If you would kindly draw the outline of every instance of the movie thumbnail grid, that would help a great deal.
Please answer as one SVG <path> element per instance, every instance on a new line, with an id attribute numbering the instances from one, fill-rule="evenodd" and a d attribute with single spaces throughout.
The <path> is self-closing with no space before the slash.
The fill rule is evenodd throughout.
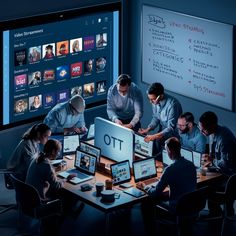
<path id="1" fill-rule="evenodd" d="M 56 92 L 49 92 L 28 97 L 21 98 L 19 99 L 15 99 L 14 104 L 14 114 L 17 115 L 24 114 L 28 112 L 34 112 L 39 111 L 42 109 L 52 108 L 54 106 L 58 103 L 64 102 L 66 101 L 71 97 L 77 94 L 78 94 L 85 98 L 85 99 L 94 97 L 96 95 L 98 96 L 106 93 L 107 89 L 106 80 L 101 81 L 89 83 L 79 86 L 72 87 L 71 89 L 67 89 Z"/>
<path id="2" fill-rule="evenodd" d="M 50 60 L 56 57 L 64 57 L 69 54 L 77 54 L 83 51 L 90 51 L 96 48 L 97 50 L 104 49 L 107 45 L 107 33 L 100 33 L 94 36 L 89 36 L 71 39 L 58 42 L 54 42 L 28 48 L 18 50 L 14 51 L 14 66 L 22 66 L 27 64 L 31 64 L 38 63 L 43 60 L 45 61 Z"/>
<path id="3" fill-rule="evenodd" d="M 31 72 L 27 74 L 27 73 L 16 75 L 14 76 L 14 80 L 15 90 L 16 92 L 24 90 L 28 88 L 28 87 L 32 88 L 33 87 L 38 87 L 43 83 L 48 83 L 56 81 L 60 82 L 65 81 L 69 79 L 73 79 L 78 78 L 82 75 L 87 76 L 92 75 L 95 70 L 97 74 L 105 71 L 106 65 L 106 57 L 100 57 L 95 59 L 90 59 L 83 62 L 77 62 L 70 65 L 67 65 L 59 66 L 55 68 L 50 68 L 43 71 L 39 71 L 39 70 Z"/>

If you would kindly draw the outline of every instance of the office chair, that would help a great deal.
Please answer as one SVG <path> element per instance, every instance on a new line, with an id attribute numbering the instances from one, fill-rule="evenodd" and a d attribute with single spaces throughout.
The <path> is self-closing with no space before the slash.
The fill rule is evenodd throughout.
<path id="1" fill-rule="evenodd" d="M 207 198 L 209 193 L 208 187 L 204 187 L 191 192 L 187 193 L 181 196 L 176 205 L 176 209 L 173 213 L 168 207 L 157 205 L 156 208 L 156 219 L 160 226 L 167 226 L 169 231 L 171 228 L 173 232 L 180 236 L 189 236 L 193 235 L 193 227 L 198 218 L 199 212 L 205 207 Z"/>
<path id="2" fill-rule="evenodd" d="M 223 209 L 224 209 L 223 212 L 222 218 L 223 216 L 223 221 L 221 235 L 236 235 L 236 229 L 233 228 L 233 222 L 235 225 L 236 221 L 236 217 L 232 212 L 228 212 L 227 209 L 227 204 L 229 201 L 232 205 L 235 202 L 236 198 L 236 174 L 235 174 L 231 176 L 230 176 L 226 184 L 225 191 L 223 192 L 216 192 L 210 195 L 211 200 L 216 202 L 224 206 Z M 234 229 L 234 232 L 232 232 L 233 230 Z"/>
<path id="3" fill-rule="evenodd" d="M 4 175 L 4 179 L 5 187 L 10 190 L 14 189 L 14 187 L 9 175 L 13 173 L 13 172 L 6 169 L 0 169 L 0 174 L 3 174 Z M 8 211 L 15 209 L 17 209 L 17 204 L 8 204 L 6 205 L 0 205 L 1 208 L 3 208 L 0 212 L 0 214 L 2 214 Z"/>
<path id="4" fill-rule="evenodd" d="M 13 174 L 9 174 L 15 188 L 16 194 L 16 200 L 18 204 L 19 214 L 19 220 L 21 220 L 21 217 L 24 218 L 24 216 L 28 216 L 30 220 L 37 219 L 39 224 L 39 230 L 41 235 L 46 235 L 42 232 L 45 232 L 46 227 L 47 219 L 50 219 L 50 217 L 60 216 L 62 212 L 62 207 L 61 200 L 57 199 L 52 201 L 42 201 L 40 198 L 38 191 L 32 186 L 23 182 L 15 177 Z M 53 218 L 51 223 L 55 223 L 56 217 L 55 219 Z M 52 226 L 52 224 L 49 225 Z"/>

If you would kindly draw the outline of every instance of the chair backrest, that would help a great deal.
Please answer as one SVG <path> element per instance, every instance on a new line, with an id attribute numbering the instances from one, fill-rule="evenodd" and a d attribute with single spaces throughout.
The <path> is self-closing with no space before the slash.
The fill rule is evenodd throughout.
<path id="1" fill-rule="evenodd" d="M 227 198 L 229 199 L 236 200 L 236 174 L 235 174 L 231 176 L 230 176 L 227 182 L 225 191 L 226 197 Z"/>
<path id="2" fill-rule="evenodd" d="M 4 177 L 5 187 L 8 189 L 14 189 L 14 186 L 11 179 L 10 174 L 11 173 L 4 173 Z"/>
<path id="3" fill-rule="evenodd" d="M 19 205 L 24 213 L 28 214 L 35 208 L 40 206 L 41 204 L 41 202 L 38 191 L 32 186 L 23 182 L 15 177 L 13 174 L 9 174 L 11 178 L 16 191 L 16 200 Z"/>
<path id="4" fill-rule="evenodd" d="M 208 187 L 204 187 L 191 192 L 189 192 L 181 196 L 177 203 L 176 208 L 176 215 L 181 216 L 191 216 L 197 214 L 205 207 L 207 198 L 209 193 L 209 191 Z"/>

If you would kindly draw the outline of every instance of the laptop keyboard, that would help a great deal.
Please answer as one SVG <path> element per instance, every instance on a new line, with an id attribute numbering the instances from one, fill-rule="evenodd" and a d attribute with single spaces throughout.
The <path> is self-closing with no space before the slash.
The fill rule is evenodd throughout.
<path id="1" fill-rule="evenodd" d="M 82 179 L 84 179 L 88 177 L 88 175 L 86 175 L 80 172 L 77 172 L 76 174 L 77 176 L 75 177 Z"/>
<path id="2" fill-rule="evenodd" d="M 146 185 L 150 185 L 158 182 L 159 181 L 158 178 L 153 178 L 145 180 L 142 182 Z"/>

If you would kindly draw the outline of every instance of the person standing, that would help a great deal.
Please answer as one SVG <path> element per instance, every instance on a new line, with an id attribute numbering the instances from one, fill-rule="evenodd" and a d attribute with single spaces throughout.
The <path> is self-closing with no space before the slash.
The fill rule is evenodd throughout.
<path id="1" fill-rule="evenodd" d="M 87 129 L 85 126 L 84 116 L 85 102 L 83 98 L 79 95 L 76 95 L 72 97 L 72 98 L 65 102 L 57 104 L 56 106 L 52 108 L 52 110 L 48 113 L 43 122 L 48 125 L 51 129 L 53 133 L 75 133 L 73 132 L 80 134 L 86 133 Z"/>
<path id="2" fill-rule="evenodd" d="M 141 92 L 139 88 L 131 81 L 131 77 L 126 74 L 121 74 L 118 78 L 117 82 L 109 88 L 107 98 L 107 112 L 109 119 L 118 124 L 131 129 L 137 131 L 141 125 L 140 120 L 143 114 L 143 97 Z"/>
<path id="3" fill-rule="evenodd" d="M 147 95 L 149 100 L 152 105 L 153 116 L 151 121 L 147 128 L 141 128 L 139 131 L 140 134 L 146 135 L 144 141 L 147 142 L 151 141 L 156 140 L 157 148 L 157 153 L 161 151 L 161 146 L 163 145 L 165 140 L 173 136 L 178 137 L 178 132 L 176 132 L 176 126 L 178 118 L 182 112 L 182 107 L 178 100 L 165 93 L 163 85 L 160 83 L 154 83 L 147 89 Z M 147 134 L 157 128 L 158 128 L 155 134 Z"/>

